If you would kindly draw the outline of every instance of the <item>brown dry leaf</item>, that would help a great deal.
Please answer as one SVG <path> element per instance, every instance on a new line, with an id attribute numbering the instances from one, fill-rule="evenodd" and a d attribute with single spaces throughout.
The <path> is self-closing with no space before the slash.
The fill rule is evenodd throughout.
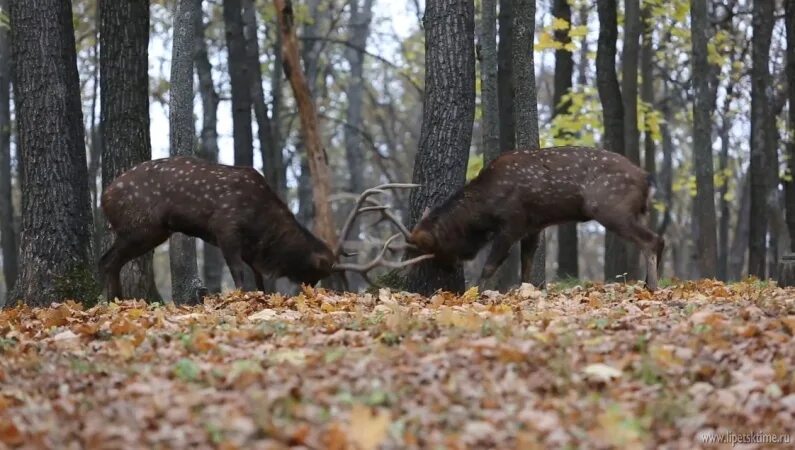
<path id="1" fill-rule="evenodd" d="M 12 420 L 7 420 L 11 418 L 7 416 L 6 420 L 0 420 L 0 442 L 12 446 L 20 445 L 24 443 L 25 439 L 22 433 Z"/>
<path id="2" fill-rule="evenodd" d="M 386 436 L 391 419 L 389 411 L 384 409 L 374 411 L 370 408 L 361 404 L 355 404 L 351 410 L 350 419 L 350 425 L 348 431 L 348 437 L 358 450 L 375 450 L 383 441 Z"/>
<path id="3" fill-rule="evenodd" d="M 330 450 L 345 450 L 347 447 L 347 440 L 345 432 L 342 429 L 339 424 L 333 423 L 325 432 L 323 435 L 322 440 L 325 449 Z"/>
<path id="4" fill-rule="evenodd" d="M 111 322 L 110 326 L 110 330 L 112 334 L 116 336 L 129 333 L 136 329 L 136 325 L 131 322 L 125 318 L 118 318 Z"/>

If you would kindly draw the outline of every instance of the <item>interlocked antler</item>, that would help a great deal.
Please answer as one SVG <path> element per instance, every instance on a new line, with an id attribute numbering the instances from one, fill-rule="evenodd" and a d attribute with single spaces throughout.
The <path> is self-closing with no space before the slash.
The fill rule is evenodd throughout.
<path id="1" fill-rule="evenodd" d="M 358 216 L 363 213 L 375 211 L 381 213 L 381 220 L 386 220 L 394 224 L 401 233 L 394 235 L 387 240 L 375 259 L 365 264 L 343 263 L 336 263 L 333 268 L 338 271 L 351 271 L 360 272 L 369 281 L 366 275 L 369 271 L 377 267 L 398 268 L 406 267 L 415 263 L 432 258 L 430 254 L 422 255 L 403 261 L 389 261 L 384 259 L 387 250 L 393 250 L 412 248 L 411 244 L 397 244 L 392 242 L 402 235 L 406 239 L 410 237 L 410 232 L 397 217 L 389 206 L 381 204 L 372 198 L 373 195 L 385 194 L 390 189 L 411 189 L 421 186 L 417 184 L 403 183 L 387 183 L 366 190 L 356 198 L 353 208 L 349 214 L 339 234 L 339 240 L 334 252 L 336 259 L 345 255 L 343 248 L 353 224 Z"/>
<path id="2" fill-rule="evenodd" d="M 346 219 L 339 235 L 338 243 L 334 253 L 337 257 L 341 254 L 343 245 L 357 216 L 362 213 L 370 211 L 380 211 L 384 219 L 388 220 L 397 226 L 401 233 L 407 238 L 410 234 L 409 232 L 391 210 L 389 206 L 383 205 L 369 198 L 373 195 L 386 193 L 388 189 L 411 189 L 421 186 L 417 184 L 405 183 L 387 183 L 365 190 L 356 200 L 353 208 Z M 365 202 L 369 202 L 372 206 L 363 207 Z"/>
<path id="3" fill-rule="evenodd" d="M 406 267 L 415 263 L 433 258 L 434 254 L 425 254 L 403 261 L 390 261 L 383 259 L 387 250 L 391 249 L 390 244 L 402 234 L 395 234 L 388 239 L 376 258 L 369 262 L 364 264 L 344 263 L 338 263 L 334 265 L 335 270 L 344 271 L 352 271 L 365 273 L 377 267 L 385 267 L 394 269 Z"/>

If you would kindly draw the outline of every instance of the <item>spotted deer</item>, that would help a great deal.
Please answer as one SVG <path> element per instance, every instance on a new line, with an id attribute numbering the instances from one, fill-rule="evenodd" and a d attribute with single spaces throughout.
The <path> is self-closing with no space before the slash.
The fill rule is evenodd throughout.
<path id="1" fill-rule="evenodd" d="M 658 285 L 657 273 L 665 241 L 644 224 L 653 194 L 653 181 L 649 174 L 619 154 L 605 150 L 582 147 L 556 147 L 530 151 L 520 150 L 505 153 L 494 160 L 474 179 L 434 210 L 426 212 L 407 240 L 421 251 L 435 256 L 435 260 L 443 264 L 453 264 L 461 260 L 470 260 L 490 241 L 492 246 L 481 274 L 480 284 L 490 278 L 507 256 L 512 245 L 517 241 L 522 241 L 522 260 L 532 261 L 532 253 L 537 245 L 539 233 L 546 227 L 567 222 L 583 222 L 595 220 L 614 233 L 639 245 L 646 261 L 646 285 L 652 292 Z M 530 266 L 523 266 L 522 280 L 529 279 Z"/>
<path id="2" fill-rule="evenodd" d="M 264 275 L 283 276 L 295 282 L 313 285 L 335 272 L 350 271 L 366 273 L 377 267 L 402 267 L 430 257 L 426 256 L 413 260 L 396 262 L 384 259 L 385 252 L 398 249 L 393 241 L 401 235 L 393 236 L 371 262 L 362 264 L 336 262 L 347 254 L 341 246 L 355 217 L 367 211 L 375 211 L 399 226 L 404 236 L 409 234 L 389 208 L 374 201 L 371 197 L 386 190 L 417 187 L 409 184 L 387 184 L 369 190 L 360 195 L 343 228 L 341 243 L 333 250 L 299 223 L 289 209 L 268 186 L 263 176 L 253 168 L 222 165 L 191 157 L 173 157 L 143 162 L 115 178 L 101 195 L 101 207 L 115 235 L 113 244 L 100 259 L 100 270 L 107 285 L 109 298 L 121 297 L 120 270 L 129 261 L 146 253 L 165 241 L 172 233 L 179 232 L 198 238 L 221 249 L 237 289 L 243 289 L 244 264 L 252 268 L 258 290 L 264 290 Z"/>

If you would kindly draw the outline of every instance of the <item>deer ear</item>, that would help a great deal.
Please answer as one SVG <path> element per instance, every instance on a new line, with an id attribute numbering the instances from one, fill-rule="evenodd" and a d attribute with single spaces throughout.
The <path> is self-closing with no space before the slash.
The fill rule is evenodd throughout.
<path id="1" fill-rule="evenodd" d="M 430 208 L 428 207 L 426 207 L 423 212 L 420 220 L 424 220 L 425 219 L 429 216 L 430 212 Z"/>

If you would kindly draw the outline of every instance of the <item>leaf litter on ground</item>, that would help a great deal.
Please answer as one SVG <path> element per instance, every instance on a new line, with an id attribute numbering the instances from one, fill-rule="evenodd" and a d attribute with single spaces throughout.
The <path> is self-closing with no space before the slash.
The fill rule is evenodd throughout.
<path id="1" fill-rule="evenodd" d="M 72 300 L 46 308 L 14 307 L 0 311 L 0 448 L 327 448 L 331 449 L 478 448 L 700 448 L 703 433 L 768 433 L 795 436 L 795 290 L 749 280 L 731 285 L 709 280 L 678 283 L 651 294 L 634 284 L 594 284 L 542 291 L 526 284 L 506 294 L 469 290 L 461 296 L 441 292 L 429 298 L 383 289 L 376 294 L 337 293 L 308 287 L 294 297 L 238 292 L 208 298 L 203 305 L 189 307 L 130 301 L 104 303 L 87 309 Z"/>

